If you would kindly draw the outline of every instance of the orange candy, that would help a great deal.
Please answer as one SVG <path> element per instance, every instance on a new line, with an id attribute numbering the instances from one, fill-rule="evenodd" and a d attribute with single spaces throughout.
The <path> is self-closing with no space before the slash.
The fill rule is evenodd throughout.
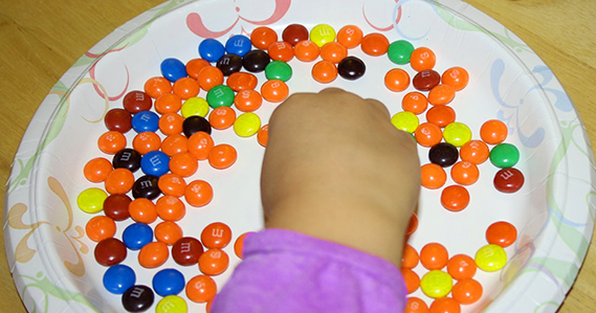
<path id="1" fill-rule="evenodd" d="M 140 265 L 146 268 L 156 268 L 164 264 L 167 260 L 169 256 L 169 252 L 168 248 L 166 244 L 162 242 L 151 242 L 142 247 L 139 252 L 138 257 L 138 261 Z"/>
<path id="2" fill-rule="evenodd" d="M 214 276 L 222 274 L 229 266 L 229 257 L 226 252 L 220 249 L 209 249 L 200 256 L 198 261 L 199 265 L 199 270 L 203 273 L 207 275 Z"/>
<path id="3" fill-rule="evenodd" d="M 320 48 L 313 42 L 309 40 L 305 40 L 300 42 L 294 46 L 294 53 L 297 59 L 303 62 L 309 62 L 313 61 L 317 59 L 320 53 Z"/>
<path id="4" fill-rule="evenodd" d="M 187 203 L 195 207 L 201 207 L 207 205 L 212 200 L 213 196 L 213 190 L 211 186 L 208 182 L 201 180 L 195 180 L 187 185 L 185 192 L 185 199 Z"/>
<path id="5" fill-rule="evenodd" d="M 250 73 L 244 72 L 236 72 L 229 75 L 226 81 L 227 86 L 231 88 L 234 91 L 238 92 L 246 90 L 251 90 L 255 89 L 258 83 L 258 80 L 256 76 Z"/>
<path id="6" fill-rule="evenodd" d="M 252 45 L 261 50 L 266 50 L 273 43 L 277 41 L 278 37 L 277 33 L 271 28 L 265 26 L 261 26 L 254 29 L 251 33 L 250 38 Z"/>
<path id="7" fill-rule="evenodd" d="M 160 148 L 161 143 L 161 139 L 156 133 L 147 131 L 149 132 L 144 132 L 137 134 L 133 140 L 133 148 L 141 154 L 143 155 L 149 153 L 147 152 L 156 151 Z"/>
<path id="8" fill-rule="evenodd" d="M 441 196 L 441 203 L 446 209 L 451 211 L 456 212 L 463 210 L 469 204 L 470 198 L 469 192 L 462 186 L 456 185 L 452 185 L 443 189 Z"/>
<path id="9" fill-rule="evenodd" d="M 337 64 L 342 60 L 347 57 L 348 53 L 346 47 L 337 42 L 328 42 L 321 47 L 320 54 L 323 60 L 325 60 Z"/>
<path id="10" fill-rule="evenodd" d="M 230 243 L 232 236 L 232 232 L 230 227 L 223 223 L 219 222 L 215 222 L 210 224 L 204 228 L 201 234 L 201 241 L 205 247 L 210 248 L 218 248 L 220 249 L 226 247 Z"/>
<path id="11" fill-rule="evenodd" d="M 444 127 L 451 123 L 455 122 L 456 115 L 454 110 L 450 106 L 446 106 L 435 106 L 428 110 L 426 116 L 427 121 L 436 125 L 440 127 Z"/>
<path id="12" fill-rule="evenodd" d="M 473 279 L 465 279 L 458 282 L 453 286 L 452 291 L 452 295 L 455 300 L 461 304 L 465 305 L 474 303 L 479 300 L 482 295 L 483 291 L 482 285 L 477 281 Z"/>
<path id="13" fill-rule="evenodd" d="M 383 35 L 379 33 L 370 33 L 362 38 L 360 45 L 363 52 L 369 55 L 374 56 L 378 56 L 382 55 L 386 53 L 390 44 L 387 38 Z"/>
<path id="14" fill-rule="evenodd" d="M 473 163 L 465 161 L 460 161 L 453 165 L 451 169 L 451 176 L 454 182 L 458 184 L 465 185 L 470 185 L 474 183 L 478 180 L 479 176 L 479 170 L 477 166 Z"/>
<path id="15" fill-rule="evenodd" d="M 186 65 L 186 70 L 188 75 L 194 79 L 198 79 L 200 71 L 204 68 L 212 65 L 207 61 L 203 59 L 197 58 L 198 59 L 193 59 L 189 61 Z"/>
<path id="16" fill-rule="evenodd" d="M 441 187 L 445 184 L 447 177 L 445 170 L 440 166 L 433 163 L 429 163 L 421 166 L 421 185 L 426 188 L 431 189 L 437 189 Z"/>
<path id="17" fill-rule="evenodd" d="M 151 97 L 155 99 L 164 94 L 172 92 L 172 86 L 169 80 L 163 77 L 154 77 L 149 79 L 148 79 L 144 85 L 144 91 Z"/>
<path id="18" fill-rule="evenodd" d="M 154 231 L 155 238 L 159 241 L 164 243 L 170 246 L 174 245 L 177 241 L 183 237 L 183 232 L 180 226 L 178 226 L 175 222 L 169 221 L 165 221 L 156 225 Z"/>
<path id="19" fill-rule="evenodd" d="M 212 127 L 219 130 L 227 129 L 233 125 L 236 119 L 236 112 L 232 108 L 225 106 L 220 107 L 216 108 L 210 113 L 209 118 L 209 122 Z"/>
<path id="20" fill-rule="evenodd" d="M 271 59 L 278 61 L 289 62 L 294 56 L 294 49 L 292 45 L 284 41 L 277 41 L 273 43 L 268 47 L 268 53 Z"/>
<path id="21" fill-rule="evenodd" d="M 237 93 L 234 99 L 234 103 L 237 109 L 243 112 L 251 112 L 255 111 L 261 107 L 263 99 L 259 92 L 252 90 L 245 90 Z"/>
<path id="22" fill-rule="evenodd" d="M 156 211 L 158 215 L 162 220 L 167 221 L 177 221 L 182 219 L 185 215 L 186 211 L 184 203 L 178 198 L 174 196 L 166 195 L 159 198 L 156 203 Z"/>
<path id="23" fill-rule="evenodd" d="M 436 57 L 433 51 L 425 47 L 415 48 L 410 57 L 410 63 L 413 69 L 419 72 L 426 70 L 432 70 L 436 63 Z"/>
<path id="24" fill-rule="evenodd" d="M 469 74 L 464 68 L 460 67 L 453 67 L 448 69 L 443 73 L 442 78 L 442 83 L 452 86 L 456 91 L 460 91 L 466 87 L 469 81 Z"/>
<path id="25" fill-rule="evenodd" d="M 262 126 L 260 130 L 258 131 L 257 136 L 257 140 L 260 145 L 264 147 L 266 147 L 268 142 L 268 124 L 263 126 Z"/>
<path id="26" fill-rule="evenodd" d="M 274 80 L 269 80 L 261 86 L 261 94 L 264 99 L 270 102 L 280 102 L 284 100 L 288 97 L 289 93 L 289 89 L 286 83 L 280 80 Z"/>
<path id="27" fill-rule="evenodd" d="M 229 167 L 234 164 L 237 158 L 237 153 L 236 149 L 232 146 L 228 144 L 221 144 L 212 148 L 210 152 L 208 157 L 209 163 L 213 168 L 218 169 L 225 169 Z"/>
<path id="28" fill-rule="evenodd" d="M 404 309 L 403 313 L 426 313 L 430 312 L 428 307 L 426 303 L 421 299 L 416 297 L 408 297 L 406 305 Z"/>
<path id="29" fill-rule="evenodd" d="M 188 177 L 192 175 L 197 171 L 198 167 L 198 161 L 196 157 L 192 153 L 188 152 L 184 152 L 175 155 L 170 159 L 169 166 L 171 172 L 177 175 L 184 177 Z"/>
<path id="30" fill-rule="evenodd" d="M 410 269 L 405 268 L 401 268 L 400 270 L 405 282 L 408 294 L 410 294 L 417 290 L 420 286 L 420 277 L 415 272 Z"/>
<path id="31" fill-rule="evenodd" d="M 173 85 L 173 93 L 180 98 L 185 100 L 193 97 L 197 96 L 200 90 L 200 86 L 197 80 L 193 78 L 189 77 L 185 77 L 177 80 Z"/>
<path id="32" fill-rule="evenodd" d="M 313 66 L 312 71 L 312 76 L 317 82 L 325 84 L 330 83 L 336 79 L 338 75 L 338 70 L 335 64 L 331 62 L 323 60 L 318 62 Z"/>
<path id="33" fill-rule="evenodd" d="M 351 49 L 357 47 L 361 42 L 363 38 L 363 33 L 361 29 L 357 26 L 353 25 L 348 25 L 341 28 L 337 33 L 337 41 L 346 48 Z"/>
<path id="34" fill-rule="evenodd" d="M 175 134 L 180 134 L 183 130 L 183 126 L 184 118 L 180 115 L 176 113 L 166 113 L 160 117 L 158 124 L 160 130 L 163 134 L 167 136 Z"/>
<path id="35" fill-rule="evenodd" d="M 129 170 L 124 168 L 117 168 L 110 173 L 107 177 L 105 181 L 105 187 L 107 192 L 111 194 L 125 194 L 131 190 L 134 184 L 135 180 L 133 173 Z"/>
<path id="36" fill-rule="evenodd" d="M 108 176 L 113 170 L 112 163 L 108 160 L 102 157 L 98 157 L 91 160 L 87 162 L 85 166 L 83 171 L 85 178 L 91 182 L 97 183 L 105 181 Z"/>
<path id="37" fill-rule="evenodd" d="M 447 271 L 454 279 L 459 280 L 468 279 L 472 278 L 475 274 L 477 270 L 477 266 L 474 259 L 467 255 L 462 254 L 458 254 L 450 258 L 447 264 Z"/>
<path id="38" fill-rule="evenodd" d="M 144 198 L 138 198 L 134 200 L 129 204 L 129 213 L 132 219 L 137 222 L 141 223 L 150 224 L 154 222 L 158 217 L 155 205 L 151 200 Z"/>
<path id="39" fill-rule="evenodd" d="M 484 162 L 489 158 L 490 152 L 488 146 L 483 141 L 477 140 L 470 140 L 463 145 L 460 149 L 460 156 L 462 160 L 476 164 L 480 164 Z"/>
<path id="40" fill-rule="evenodd" d="M 179 197 L 183 196 L 186 188 L 186 183 L 182 177 L 178 175 L 172 173 L 168 173 L 159 177 L 158 184 L 159 189 L 166 195 L 174 196 L 175 197 Z"/>
<path id="41" fill-rule="evenodd" d="M 397 69 L 392 69 L 385 74 L 384 80 L 385 86 L 390 90 L 396 92 L 400 92 L 406 90 L 410 82 L 410 78 L 409 74 L 405 71 L 401 69 L 395 68 Z"/>
<path id="42" fill-rule="evenodd" d="M 425 95 L 419 92 L 410 92 L 403 97 L 402 102 L 402 109 L 418 115 L 426 111 L 428 105 L 428 101 Z"/>
<path id="43" fill-rule="evenodd" d="M 98 146 L 101 151 L 107 154 L 115 154 L 126 147 L 126 137 L 121 133 L 117 131 L 108 131 L 100 136 L 98 140 Z"/>
<path id="44" fill-rule="evenodd" d="M 492 144 L 494 145 L 498 144 L 502 142 L 507 138 L 508 134 L 508 129 L 506 125 L 502 121 L 496 120 L 490 120 L 483 123 L 480 130 L 480 135 L 483 141 L 488 144 Z"/>
<path id="45" fill-rule="evenodd" d="M 250 231 L 239 236 L 236 240 L 234 246 L 234 251 L 237 257 L 238 256 L 241 260 L 243 257 L 243 249 L 244 241 L 247 235 L 251 233 Z"/>
<path id="46" fill-rule="evenodd" d="M 174 134 L 169 136 L 164 139 L 161 145 L 161 151 L 167 155 L 171 157 L 177 154 L 189 151 L 188 150 L 188 140 L 186 136 L 179 134 Z"/>
<path id="47" fill-rule="evenodd" d="M 214 147 L 214 142 L 211 136 L 204 132 L 197 132 L 190 137 L 188 141 L 188 150 L 196 159 L 201 160 L 207 160 L 210 150 Z"/>
<path id="48" fill-rule="evenodd" d="M 412 234 L 417 230 L 419 221 L 417 216 L 416 213 L 412 213 L 411 217 L 408 224 L 406 231 L 406 236 L 410 236 Z"/>
<path id="49" fill-rule="evenodd" d="M 106 216 L 95 216 L 88 221 L 85 228 L 86 233 L 89 239 L 96 242 L 99 242 L 105 239 L 110 238 L 114 236 L 116 232 L 116 225 L 114 221 L 110 218 Z"/>
<path id="50" fill-rule="evenodd" d="M 222 85 L 224 81 L 224 76 L 222 72 L 219 68 L 211 66 L 207 66 L 201 70 L 197 79 L 201 88 L 206 91 L 208 91 L 212 88 L 218 85 Z"/>
<path id="51" fill-rule="evenodd" d="M 430 104 L 437 105 L 445 105 L 451 102 L 455 97 L 455 89 L 449 85 L 440 84 L 431 89 L 428 95 L 428 100 Z"/>
<path id="52" fill-rule="evenodd" d="M 416 250 L 410 245 L 406 243 L 402 255 L 401 267 L 411 269 L 417 266 L 419 262 L 419 256 Z"/>
<path id="53" fill-rule="evenodd" d="M 446 297 L 445 297 L 434 300 L 430 307 L 429 313 L 461 313 L 461 307 L 459 303 L 455 300 L 452 298 Z"/>
<path id="54" fill-rule="evenodd" d="M 199 303 L 205 303 L 211 301 L 215 296 L 217 292 L 217 286 L 215 282 L 211 277 L 204 275 L 199 275 L 190 279 L 187 284 L 185 289 L 188 299 L 194 302 Z"/>
<path id="55" fill-rule="evenodd" d="M 504 248 L 509 246 L 514 243 L 517 238 L 517 231 L 515 227 L 511 224 L 504 221 L 492 223 L 487 229 L 486 234 L 486 239 L 489 244 L 494 244 L 500 246 Z"/>
<path id="56" fill-rule="evenodd" d="M 439 270 L 446 266 L 449 259 L 447 249 L 442 245 L 438 243 L 429 243 L 424 246 L 420 251 L 420 256 L 419 254 L 421 264 L 428 270 Z"/>
<path id="57" fill-rule="evenodd" d="M 434 124 L 426 122 L 428 123 L 423 123 L 419 125 L 414 134 L 417 142 L 421 145 L 427 147 L 431 147 L 441 142 L 443 134 L 440 128 Z"/>

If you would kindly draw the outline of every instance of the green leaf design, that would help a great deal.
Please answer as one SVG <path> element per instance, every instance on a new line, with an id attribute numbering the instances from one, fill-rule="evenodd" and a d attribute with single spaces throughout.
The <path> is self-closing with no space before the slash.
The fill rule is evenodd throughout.
<path id="1" fill-rule="evenodd" d="M 575 264 L 571 262 L 558 260 L 551 258 L 541 257 L 537 257 L 529 260 L 524 268 L 520 271 L 518 275 L 530 272 L 543 272 L 550 276 L 552 275 L 558 279 L 563 282 L 569 287 L 572 285 L 579 270 L 579 267 Z"/>

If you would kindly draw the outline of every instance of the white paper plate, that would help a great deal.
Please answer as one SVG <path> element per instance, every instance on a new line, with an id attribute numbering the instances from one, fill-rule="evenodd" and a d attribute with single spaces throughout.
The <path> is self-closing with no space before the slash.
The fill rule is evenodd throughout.
<path id="1" fill-rule="evenodd" d="M 198 56 L 197 47 L 203 37 L 215 37 L 223 42 L 232 34 L 249 33 L 257 26 L 268 25 L 280 34 L 286 25 L 299 22 L 309 28 L 320 23 L 328 23 L 337 29 L 348 24 L 358 24 L 366 33 L 381 32 L 391 40 L 407 39 L 417 47 L 427 46 L 437 53 L 436 71 L 441 72 L 452 66 L 462 66 L 470 72 L 470 85 L 458 94 L 452 106 L 457 111 L 457 120 L 469 125 L 477 139 L 481 124 L 488 119 L 500 119 L 510 127 L 508 140 L 521 150 L 520 168 L 526 176 L 526 183 L 520 191 L 511 195 L 500 194 L 491 185 L 497 169 L 487 162 L 481 165 L 481 179 L 469 188 L 472 198 L 469 207 L 457 214 L 444 210 L 439 203 L 439 191 L 422 190 L 419 229 L 409 240 L 417 250 L 430 241 L 442 242 L 452 255 L 460 253 L 472 254 L 485 243 L 484 232 L 496 220 L 507 220 L 517 226 L 519 237 L 514 246 L 506 248 L 510 261 L 504 270 L 494 273 L 478 272 L 475 278 L 483 283 L 484 295 L 478 303 L 464 307 L 464 311 L 511 312 L 553 312 L 558 308 L 574 281 L 588 249 L 594 223 L 594 164 L 588 137 L 568 97 L 552 72 L 527 45 L 497 22 L 465 3 L 455 0 L 428 1 L 336 0 L 319 1 L 315 0 L 204 0 L 200 1 L 172 1 L 148 11 L 117 29 L 78 60 L 54 86 L 31 122 L 15 158 L 7 192 L 4 231 L 8 258 L 17 288 L 28 310 L 32 312 L 123 312 L 119 297 L 104 290 L 101 279 L 106 269 L 95 262 L 93 255 L 94 243 L 86 238 L 83 227 L 91 216 L 76 208 L 76 197 L 82 190 L 94 186 L 83 178 L 82 169 L 87 160 L 100 155 L 95 140 L 106 130 L 101 118 L 109 108 L 121 107 L 122 96 L 128 91 L 142 89 L 145 79 L 159 75 L 160 61 L 171 56 L 186 62 Z M 259 171 L 264 149 L 258 145 L 255 137 L 239 138 L 230 129 L 213 133 L 216 143 L 231 143 L 239 152 L 238 162 L 228 170 L 218 172 L 202 161 L 195 176 L 211 183 L 215 191 L 214 201 L 204 208 L 189 208 L 181 225 L 186 236 L 198 237 L 203 227 L 214 221 L 223 221 L 232 227 L 234 239 L 243 232 L 262 228 L 259 192 Z M 367 73 L 362 79 L 350 82 L 339 79 L 331 85 L 384 101 L 393 115 L 400 110 L 402 93 L 392 93 L 383 86 L 383 76 L 392 65 L 386 56 L 373 58 L 356 48 L 349 53 L 362 57 L 367 65 Z M 295 75 L 289 83 L 291 91 L 316 91 L 325 88 L 310 77 L 311 64 L 291 60 Z M 124 263 L 137 270 L 137 283 L 149 285 L 156 270 L 143 269 L 137 263 L 137 252 L 130 252 Z M 257 112 L 265 122 L 276 105 L 265 103 Z M 187 280 L 200 273 L 197 267 L 181 269 Z M 224 249 L 231 257 L 231 269 L 239 262 L 230 246 Z M 215 278 L 220 287 L 230 275 L 229 271 Z M 191 310 L 201 312 L 205 305 L 188 302 Z M 427 163 L 427 149 L 420 148 L 421 162 Z M 130 221 L 118 223 L 117 238 Z M 177 267 L 171 258 L 163 267 Z M 415 72 L 408 66 L 403 66 L 412 76 Z M 134 135 L 131 131 L 126 136 L 130 143 Z M 418 289 L 414 295 L 426 298 Z M 414 271 L 424 274 L 419 265 Z"/>

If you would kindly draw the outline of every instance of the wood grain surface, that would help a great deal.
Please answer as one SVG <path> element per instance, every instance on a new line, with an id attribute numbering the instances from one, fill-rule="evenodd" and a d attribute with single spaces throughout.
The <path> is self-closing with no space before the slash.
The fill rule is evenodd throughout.
<path id="1" fill-rule="evenodd" d="M 6 182 L 12 161 L 21 139 L 34 113 L 55 82 L 86 51 L 120 25 L 162 2 L 162 0 L 92 0 L 88 1 L 66 0 L 0 0 L 0 109 L 0 125 L 3 133 L 0 137 L 0 182 Z M 596 36 L 596 24 L 591 21 L 596 14 L 596 0 L 466 0 L 471 4 L 497 20 L 524 40 L 547 64 L 565 87 L 585 125 L 592 142 L 596 142 Z M 563 313 L 580 312 L 594 312 L 596 307 L 596 252 L 591 243 L 586 260 L 573 287 L 559 312 Z M 0 239 L 0 311 L 15 313 L 26 312 L 15 289 L 7 264 L 4 249 L 4 241 Z M 0 183 L 0 194 L 4 195 L 5 185 Z"/>

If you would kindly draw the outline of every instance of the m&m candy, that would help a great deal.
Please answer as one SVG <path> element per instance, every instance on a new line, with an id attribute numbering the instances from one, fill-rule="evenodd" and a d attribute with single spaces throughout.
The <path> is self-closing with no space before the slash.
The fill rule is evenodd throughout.
<path id="1" fill-rule="evenodd" d="M 142 312 L 146 311 L 153 305 L 154 301 L 154 294 L 153 290 L 149 287 L 144 285 L 136 285 L 131 287 L 123 293 L 121 300 L 124 308 L 129 312 Z"/>
<path id="2" fill-rule="evenodd" d="M 153 290 L 159 295 L 163 297 L 180 294 L 179 293 L 183 290 L 185 285 L 185 281 L 184 277 L 182 273 L 175 269 L 168 268 L 161 270 L 154 275 L 152 282 Z"/>
<path id="3" fill-rule="evenodd" d="M 114 294 L 122 294 L 134 285 L 136 280 L 136 276 L 133 269 L 126 265 L 119 264 L 111 267 L 104 273 L 103 280 L 103 284 L 106 290 Z"/>

